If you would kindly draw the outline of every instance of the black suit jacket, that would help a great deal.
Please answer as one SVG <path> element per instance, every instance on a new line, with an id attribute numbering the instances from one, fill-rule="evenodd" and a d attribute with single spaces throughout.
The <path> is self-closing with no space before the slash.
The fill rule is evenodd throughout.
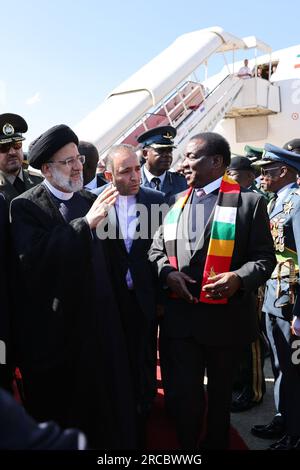
<path id="1" fill-rule="evenodd" d="M 159 189 L 164 193 L 165 201 L 166 203 L 170 204 L 170 199 L 175 195 L 187 189 L 187 185 L 185 177 L 181 174 L 169 171 L 166 171 L 165 179 L 161 188 Z M 145 187 L 151 188 L 151 186 L 145 175 L 144 166 L 142 166 L 141 170 L 142 186 Z"/>
<path id="2" fill-rule="evenodd" d="M 124 296 L 127 290 L 126 279 L 126 274 L 129 268 L 131 273 L 136 294 L 141 309 L 144 313 L 147 320 L 151 322 L 155 319 L 156 304 L 157 296 L 156 281 L 151 264 L 148 259 L 148 252 L 151 245 L 154 234 L 162 221 L 162 216 L 158 216 L 156 222 L 154 218 L 154 212 L 151 213 L 151 207 L 164 205 L 164 195 L 159 191 L 144 187 L 140 187 L 136 200 L 137 204 L 143 205 L 145 209 L 147 228 L 146 238 L 138 238 L 133 241 L 129 254 L 122 238 L 112 239 L 109 240 L 110 257 L 112 261 L 112 267 L 120 304 L 121 306 L 124 300 Z M 114 208 L 109 215 L 110 223 L 112 226 L 112 233 L 118 233 L 118 219 Z M 105 186 L 93 191 L 94 194 L 100 194 L 105 188 Z M 165 206 L 165 211 L 167 210 L 167 206 Z"/>
<path id="3" fill-rule="evenodd" d="M 242 288 L 224 305 L 200 303 L 196 305 L 192 305 L 180 299 L 167 299 L 162 327 L 166 336 L 181 337 L 195 336 L 202 344 L 213 345 L 242 345 L 253 341 L 258 333 L 257 316 L 255 312 L 255 290 L 269 278 L 276 264 L 266 205 L 263 197 L 250 191 L 241 189 L 237 213 L 235 242 L 230 271 L 236 271 L 242 282 Z M 199 296 L 202 279 L 203 265 L 199 259 L 205 259 L 210 235 L 211 224 L 209 224 L 204 235 L 205 240 L 202 253 L 196 250 L 192 253 L 186 249 L 186 240 L 177 240 L 177 250 L 179 265 L 179 269 L 198 281 L 194 287 L 194 295 Z M 170 266 L 165 245 L 163 227 L 161 227 L 154 239 L 149 255 L 158 272 L 162 284 L 165 285 L 166 277 L 174 268 Z M 188 206 L 187 204 L 179 220 L 178 228 L 184 219 L 183 215 Z"/>

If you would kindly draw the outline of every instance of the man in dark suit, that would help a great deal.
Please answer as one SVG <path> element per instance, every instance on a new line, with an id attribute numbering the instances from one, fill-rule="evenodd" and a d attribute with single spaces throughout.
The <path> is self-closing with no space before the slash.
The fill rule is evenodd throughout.
<path id="1" fill-rule="evenodd" d="M 74 426 L 86 432 L 91 446 L 96 448 L 117 449 L 130 449 L 135 447 L 135 431 L 133 397 L 125 340 L 109 273 L 109 263 L 104 241 L 97 238 L 94 232 L 98 224 L 104 220 L 108 210 L 115 201 L 118 193 L 109 187 L 97 200 L 91 193 L 82 191 L 82 169 L 85 157 L 78 153 L 78 138 L 68 126 L 58 125 L 48 130 L 38 138 L 30 149 L 29 162 L 35 169 L 40 169 L 46 180 L 12 201 L 11 210 L 13 244 L 17 259 L 18 285 L 22 291 L 18 294 L 14 323 L 14 335 L 17 348 L 17 360 L 23 377 L 25 404 L 30 414 L 40 421 L 53 420 L 64 427 Z"/>
<path id="2" fill-rule="evenodd" d="M 85 156 L 85 163 L 83 169 L 83 181 L 84 189 L 91 191 L 99 187 L 103 186 L 108 183 L 102 175 L 96 172 L 99 159 L 99 154 L 97 149 L 92 143 L 84 141 L 79 141 L 78 149 L 80 154 Z"/>
<path id="3" fill-rule="evenodd" d="M 28 130 L 26 121 L 21 116 L 10 113 L 0 114 L 0 191 L 4 196 L 8 204 L 10 203 L 12 199 L 27 190 L 42 182 L 42 178 L 36 175 L 30 174 L 28 170 L 23 169 L 22 165 L 24 157 L 22 147 L 22 142 L 25 138 L 22 134 Z"/>
<path id="4" fill-rule="evenodd" d="M 84 434 L 75 429 L 70 429 L 62 430 L 55 422 L 50 422 L 39 424 L 34 421 L 26 412 L 24 408 L 18 403 L 6 392 L 0 388 L 0 450 L 82 450 L 86 449 L 87 442 Z"/>
<path id="5" fill-rule="evenodd" d="M 187 192 L 179 195 L 175 204 L 166 217 L 163 225 L 155 236 L 148 256 L 157 269 L 161 285 L 169 288 L 169 297 L 165 305 L 165 311 L 161 326 L 161 333 L 164 337 L 164 373 L 163 380 L 168 408 L 174 418 L 181 447 L 188 450 L 197 447 L 205 410 L 205 401 L 203 383 L 205 368 L 208 376 L 208 409 L 205 447 L 213 449 L 228 448 L 230 412 L 233 376 L 240 349 L 255 339 L 258 333 L 257 317 L 255 311 L 255 290 L 268 279 L 275 265 L 275 259 L 264 197 L 244 189 L 224 174 L 230 159 L 229 143 L 219 134 L 207 132 L 194 136 L 187 145 L 183 169 L 189 188 Z"/>
<path id="6" fill-rule="evenodd" d="M 262 160 L 255 163 L 261 167 L 263 189 L 274 193 L 274 197 L 270 202 L 268 207 L 272 234 L 278 263 L 266 285 L 264 304 L 262 309 L 265 315 L 265 322 L 266 334 L 269 342 L 272 367 L 275 379 L 274 388 L 274 400 L 277 413 L 271 422 L 265 425 L 256 425 L 250 430 L 255 436 L 263 438 L 274 438 L 284 436 L 279 441 L 271 445 L 271 449 L 288 450 L 300 445 L 300 416 L 299 395 L 300 391 L 299 364 L 293 364 L 293 341 L 298 339 L 293 335 L 291 327 L 293 316 L 299 316 L 299 269 L 300 247 L 300 190 L 296 182 L 297 174 L 300 170 L 300 156 L 296 149 L 300 147 L 300 139 L 294 139 L 285 145 L 284 149 L 269 144 L 265 144 L 265 151 Z"/>
<path id="7" fill-rule="evenodd" d="M 155 278 L 147 254 L 152 242 L 153 236 L 162 219 L 159 211 L 164 203 L 166 213 L 168 207 L 164 202 L 164 197 L 162 193 L 149 188 L 140 187 L 140 163 L 133 147 L 126 145 L 117 145 L 112 147 L 106 158 L 107 166 L 106 177 L 117 189 L 119 194 L 116 200 L 114 207 L 109 213 L 110 226 L 108 230 L 111 261 L 119 305 L 122 315 L 123 325 L 126 337 L 135 392 L 137 416 L 140 436 L 140 446 L 145 445 L 145 428 L 146 420 L 156 393 L 156 350 L 157 328 L 157 292 Z M 105 187 L 93 191 L 100 195 Z"/>
<path id="8" fill-rule="evenodd" d="M 169 203 L 172 196 L 186 189 L 187 185 L 185 179 L 181 174 L 169 171 L 172 163 L 172 153 L 174 146 L 174 139 L 176 135 L 176 129 L 171 126 L 161 126 L 149 130 L 140 135 L 137 140 L 143 147 L 143 155 L 146 161 L 141 170 L 142 186 L 149 187 L 163 192 L 165 196 L 165 202 Z"/>

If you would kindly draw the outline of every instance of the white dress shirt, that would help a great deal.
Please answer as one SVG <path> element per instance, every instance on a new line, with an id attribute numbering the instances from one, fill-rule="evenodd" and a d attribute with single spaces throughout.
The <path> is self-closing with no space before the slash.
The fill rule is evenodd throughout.
<path id="1" fill-rule="evenodd" d="M 91 191 L 92 191 L 92 190 L 97 188 L 97 176 L 95 176 L 89 183 L 84 186 L 84 189 Z"/>
<path id="2" fill-rule="evenodd" d="M 127 251 L 129 254 L 135 235 L 137 223 L 136 208 L 136 196 L 125 196 L 119 195 L 116 201 L 115 206 L 118 218 L 119 226 L 124 242 Z M 126 275 L 126 281 L 128 289 L 132 290 L 134 287 L 132 278 L 129 268 Z"/>
<path id="3" fill-rule="evenodd" d="M 144 166 L 144 172 L 147 179 L 151 186 L 151 187 L 155 189 L 155 184 L 151 182 L 153 178 L 159 178 L 160 180 L 160 187 L 161 189 L 164 182 L 166 176 L 166 172 L 159 176 L 154 175 L 147 169 L 145 165 Z"/>
<path id="4" fill-rule="evenodd" d="M 221 177 L 216 180 L 213 181 L 202 188 L 205 192 L 206 196 L 207 195 L 220 188 L 222 180 L 223 177 Z M 201 188 L 196 188 L 199 189 Z"/>
<path id="5" fill-rule="evenodd" d="M 52 186 L 48 180 L 44 179 L 43 183 L 56 198 L 63 200 L 68 200 L 72 198 L 74 193 L 72 192 L 63 192 L 57 189 L 53 186 Z"/>

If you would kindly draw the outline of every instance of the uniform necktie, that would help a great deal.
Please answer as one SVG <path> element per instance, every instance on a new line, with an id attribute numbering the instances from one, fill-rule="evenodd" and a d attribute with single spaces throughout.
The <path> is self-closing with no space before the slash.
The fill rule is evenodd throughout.
<path id="1" fill-rule="evenodd" d="M 21 194 L 26 190 L 24 181 L 23 181 L 17 176 L 13 184 L 14 188 L 17 190 L 18 194 Z"/>
<path id="2" fill-rule="evenodd" d="M 152 178 L 151 182 L 154 183 L 155 187 L 155 189 L 159 191 L 160 189 L 160 185 L 161 181 L 160 178 L 156 177 Z"/>
<path id="3" fill-rule="evenodd" d="M 268 204 L 267 209 L 269 215 L 271 214 L 276 204 L 276 201 L 278 197 L 279 196 L 275 193 L 271 200 L 270 200 Z"/>
<path id="4" fill-rule="evenodd" d="M 206 193 L 204 189 L 202 188 L 198 188 L 194 190 L 196 191 L 195 192 L 198 198 L 203 197 L 207 194 Z"/>

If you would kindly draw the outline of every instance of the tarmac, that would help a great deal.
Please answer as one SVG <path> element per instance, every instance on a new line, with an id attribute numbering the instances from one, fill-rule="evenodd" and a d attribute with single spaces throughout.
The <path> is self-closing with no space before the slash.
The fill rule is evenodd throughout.
<path id="1" fill-rule="evenodd" d="M 273 393 L 274 380 L 269 359 L 266 359 L 264 369 L 266 384 L 266 392 L 261 403 L 246 411 L 238 413 L 231 413 L 231 423 L 241 436 L 250 450 L 261 450 L 266 449 L 276 440 L 257 438 L 251 434 L 250 430 L 253 425 L 260 424 L 268 424 L 273 419 L 275 412 Z"/>

